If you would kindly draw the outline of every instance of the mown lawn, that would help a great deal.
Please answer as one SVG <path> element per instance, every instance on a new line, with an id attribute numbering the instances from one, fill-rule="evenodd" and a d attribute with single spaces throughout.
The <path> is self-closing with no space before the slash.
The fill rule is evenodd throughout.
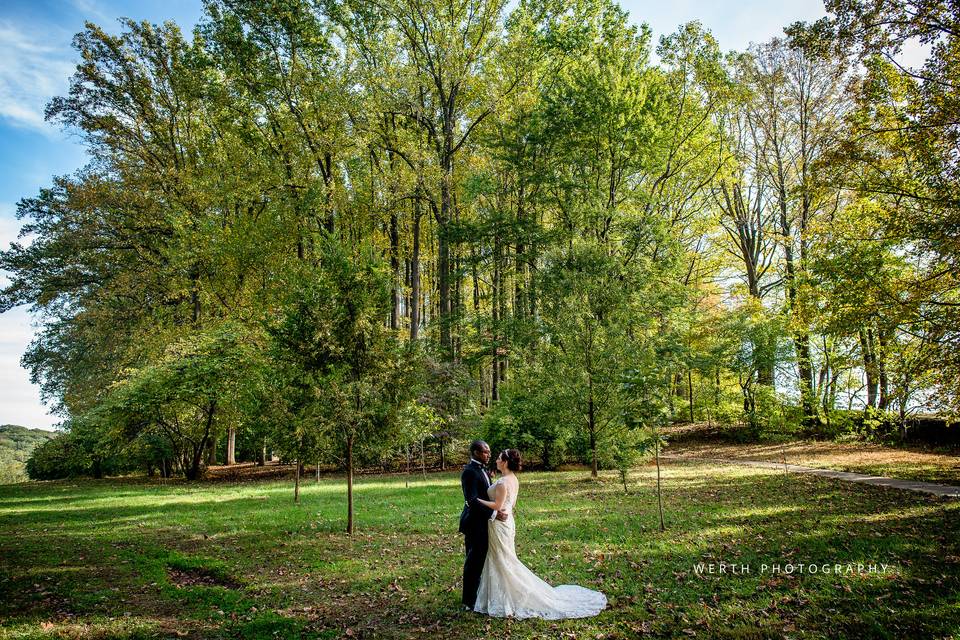
<path id="1" fill-rule="evenodd" d="M 572 582 L 604 590 L 611 606 L 596 618 L 559 622 L 497 620 L 459 611 L 462 540 L 455 530 L 461 500 L 456 474 L 432 475 L 405 488 L 403 477 L 363 477 L 357 482 L 358 534 L 344 535 L 345 486 L 338 477 L 304 484 L 301 506 L 292 504 L 292 485 L 286 481 L 165 485 L 125 480 L 0 486 L 0 638 L 340 638 L 483 638 L 631 638 L 640 636 L 690 638 L 959 638 L 960 626 L 960 501 L 753 468 L 716 467 L 702 462 L 672 462 L 664 468 L 666 532 L 658 531 L 651 468 L 638 470 L 628 496 L 612 473 L 592 482 L 583 471 L 523 474 L 517 516 L 519 557 L 552 584 Z M 698 575 L 694 565 L 713 561 L 749 565 L 750 573 Z M 830 573 L 799 573 L 798 563 L 831 564 Z M 870 573 L 867 565 L 883 563 L 886 571 Z M 866 565 L 846 574 L 848 563 Z"/>

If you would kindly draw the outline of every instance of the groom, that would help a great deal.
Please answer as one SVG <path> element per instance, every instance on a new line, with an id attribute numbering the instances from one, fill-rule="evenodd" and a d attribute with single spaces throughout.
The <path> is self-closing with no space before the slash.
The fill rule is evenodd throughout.
<path id="1" fill-rule="evenodd" d="M 491 454 L 489 446 L 484 441 L 476 440 L 470 444 L 470 461 L 464 468 L 461 474 L 461 483 L 465 504 L 460 518 L 459 531 L 465 535 L 466 557 L 463 570 L 463 592 L 462 599 L 464 610 L 472 610 L 475 604 L 482 572 L 488 549 L 488 521 L 494 518 L 504 521 L 508 516 L 502 511 L 496 512 L 477 502 L 477 498 L 488 499 L 487 490 L 491 483 L 486 467 L 489 462 Z"/>

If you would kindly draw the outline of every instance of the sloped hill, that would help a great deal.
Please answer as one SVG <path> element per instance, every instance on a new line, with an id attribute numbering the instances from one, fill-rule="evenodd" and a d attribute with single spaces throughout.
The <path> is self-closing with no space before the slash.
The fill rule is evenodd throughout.
<path id="1" fill-rule="evenodd" d="M 36 446 L 54 437 L 56 433 L 51 431 L 36 429 L 15 425 L 0 425 L 0 483 L 18 482 L 27 479 L 24 470 L 25 463 Z"/>

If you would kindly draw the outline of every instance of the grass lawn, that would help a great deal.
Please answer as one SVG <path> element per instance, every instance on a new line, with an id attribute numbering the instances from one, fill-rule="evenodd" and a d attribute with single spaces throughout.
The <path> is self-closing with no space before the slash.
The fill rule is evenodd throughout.
<path id="1" fill-rule="evenodd" d="M 960 501 L 762 469 L 723 467 L 697 462 L 672 462 L 664 467 L 666 533 L 658 531 L 652 468 L 638 469 L 628 496 L 613 473 L 591 482 L 584 471 L 524 474 L 516 515 L 520 558 L 549 583 L 577 583 L 605 591 L 611 606 L 596 618 L 558 622 L 499 620 L 459 611 L 462 538 L 455 531 L 461 500 L 457 474 L 436 474 L 404 486 L 402 476 L 362 477 L 356 485 L 357 535 L 345 535 L 345 489 L 339 477 L 306 482 L 299 507 L 292 503 L 292 483 L 282 480 L 161 485 L 129 480 L 42 483 L 0 486 L 0 638 L 406 638 L 631 638 L 641 636 L 691 638 L 960 638 Z M 749 573 L 697 574 L 696 563 L 749 565 Z M 800 573 L 799 563 L 830 564 L 829 573 Z M 886 570 L 870 573 L 867 565 L 884 563 Z"/>

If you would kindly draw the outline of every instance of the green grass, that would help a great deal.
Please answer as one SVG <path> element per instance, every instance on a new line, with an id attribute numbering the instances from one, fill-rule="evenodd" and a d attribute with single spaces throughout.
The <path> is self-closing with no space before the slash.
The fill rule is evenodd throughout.
<path id="1" fill-rule="evenodd" d="M 523 474 L 517 518 L 520 559 L 550 583 L 578 583 L 605 591 L 611 606 L 596 618 L 558 622 L 498 620 L 459 611 L 462 539 L 455 530 L 461 500 L 456 474 L 433 475 L 406 488 L 402 477 L 362 477 L 356 485 L 357 535 L 346 536 L 344 485 L 337 478 L 305 483 L 300 507 L 293 504 L 290 482 L 179 484 L 162 485 L 136 481 L 62 482 L 0 487 L 0 638 L 337 638 L 341 637 L 558 638 L 702 637 L 707 638 L 960 638 L 960 501 L 759 469 L 720 467 L 691 461 L 664 467 L 666 533 L 658 531 L 651 469 L 638 470 L 628 496 L 611 473 L 591 482 L 582 471 Z M 772 574 L 762 563 L 888 563 L 884 574 Z M 696 575 L 694 564 L 708 561 L 751 564 L 750 575 Z"/>

